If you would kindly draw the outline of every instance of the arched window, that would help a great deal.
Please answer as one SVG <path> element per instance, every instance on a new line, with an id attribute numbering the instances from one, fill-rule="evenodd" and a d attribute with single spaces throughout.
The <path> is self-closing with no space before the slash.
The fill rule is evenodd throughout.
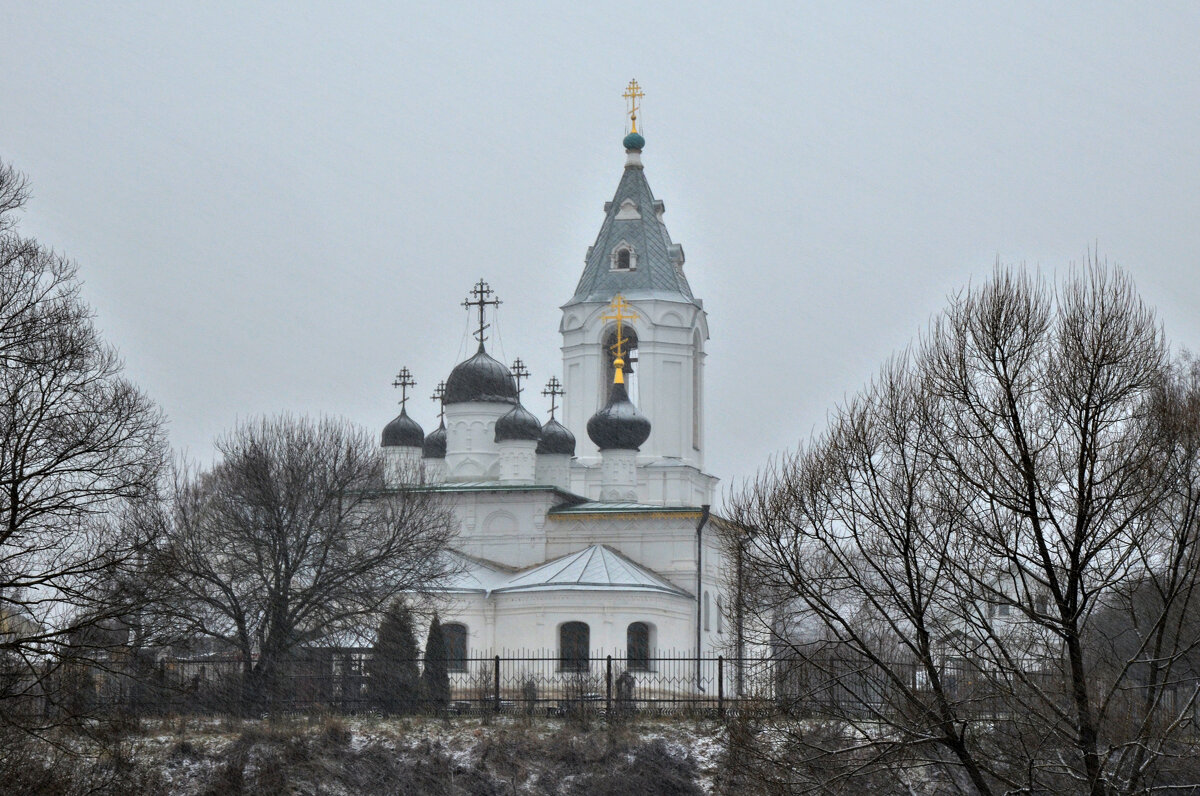
<path id="1" fill-rule="evenodd" d="M 622 336 L 624 340 L 624 369 L 626 390 L 630 398 L 636 405 L 638 401 L 637 383 L 635 365 L 638 360 L 638 337 L 634 328 L 625 323 L 622 327 Z M 604 354 L 602 358 L 604 371 L 601 386 L 600 406 L 607 402 L 610 386 L 613 382 L 614 369 L 613 364 L 616 348 L 616 330 L 615 326 L 606 332 L 603 340 Z"/>
<path id="2" fill-rule="evenodd" d="M 711 619 L 711 611 L 710 596 L 708 591 L 705 591 L 703 597 L 703 628 L 705 632 L 710 631 Z"/>
<path id="3" fill-rule="evenodd" d="M 647 624 L 640 622 L 630 623 L 627 629 L 627 668 L 635 670 L 648 670 L 650 657 L 650 630 Z"/>
<path id="4" fill-rule="evenodd" d="M 716 628 L 718 633 L 724 633 L 723 622 L 723 611 L 721 598 L 719 594 L 715 599 L 716 607 Z"/>
<path id="5" fill-rule="evenodd" d="M 586 671 L 589 667 L 590 631 L 586 623 L 573 621 L 562 624 L 559 631 L 560 669 L 566 671 Z"/>
<path id="6" fill-rule="evenodd" d="M 465 625 L 458 623 L 449 623 L 442 626 L 447 654 L 447 666 L 450 671 L 467 671 L 467 645 L 468 631 Z"/>
<path id="7" fill-rule="evenodd" d="M 617 271 L 626 271 L 635 270 L 637 266 L 637 256 L 636 252 L 631 245 L 623 241 L 612 251 L 611 258 L 611 269 Z"/>

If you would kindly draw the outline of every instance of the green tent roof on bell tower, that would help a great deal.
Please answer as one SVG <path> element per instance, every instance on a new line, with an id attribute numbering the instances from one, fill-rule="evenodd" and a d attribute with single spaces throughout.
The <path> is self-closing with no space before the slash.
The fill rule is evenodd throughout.
<path id="1" fill-rule="evenodd" d="M 605 217 L 595 242 L 586 254 L 584 270 L 572 298 L 567 304 L 608 301 L 618 293 L 630 298 L 661 298 L 678 301 L 696 302 L 683 271 L 684 257 L 682 247 L 673 243 L 662 219 L 664 204 L 655 198 L 646 179 L 641 160 L 641 152 L 646 140 L 639 134 L 631 134 L 625 138 L 627 162 L 612 201 L 605 204 Z M 621 249 L 629 251 L 627 257 L 621 258 Z M 630 144 L 640 145 L 631 149 Z"/>

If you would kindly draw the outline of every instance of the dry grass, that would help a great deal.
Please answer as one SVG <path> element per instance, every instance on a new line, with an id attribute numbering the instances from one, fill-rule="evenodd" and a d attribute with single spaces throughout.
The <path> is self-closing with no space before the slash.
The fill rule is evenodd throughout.
<path id="1" fill-rule="evenodd" d="M 704 763 L 691 753 L 689 744 L 702 734 L 715 734 L 718 728 L 675 719 L 605 725 L 601 720 L 582 730 L 576 720 L 528 722 L 521 717 L 497 717 L 485 726 L 477 719 L 350 719 L 326 715 L 267 721 L 244 721 L 228 727 L 217 721 L 205 723 L 172 719 L 144 726 L 141 733 L 122 737 L 119 756 L 89 747 L 95 740 L 75 737 L 71 752 L 60 752 L 44 740 L 9 746 L 0 763 L 0 792 L 49 794 L 108 793 L 130 796 L 167 793 L 200 796 L 211 794 L 336 794 L 417 793 L 435 796 L 522 794 L 598 794 L 605 796 L 651 793 L 690 795 L 706 793 Z"/>

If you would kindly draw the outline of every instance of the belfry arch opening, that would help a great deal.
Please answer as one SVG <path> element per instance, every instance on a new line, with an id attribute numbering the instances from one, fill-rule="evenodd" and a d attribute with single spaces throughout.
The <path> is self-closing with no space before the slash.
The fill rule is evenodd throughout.
<path id="1" fill-rule="evenodd" d="M 636 331 L 632 326 L 625 324 L 621 328 L 621 335 L 624 341 L 624 364 L 623 368 L 626 390 L 632 402 L 638 406 L 638 382 L 637 378 L 638 338 Z M 613 382 L 614 370 L 613 362 L 617 352 L 617 328 L 614 324 L 604 332 L 602 347 L 603 375 L 602 373 L 600 405 L 603 406 L 607 401 L 610 386 Z"/>

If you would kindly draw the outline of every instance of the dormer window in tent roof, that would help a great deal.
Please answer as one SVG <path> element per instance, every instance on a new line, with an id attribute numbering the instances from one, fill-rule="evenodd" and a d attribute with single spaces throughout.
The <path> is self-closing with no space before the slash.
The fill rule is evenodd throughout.
<path id="1" fill-rule="evenodd" d="M 627 197 L 620 203 L 617 214 L 615 216 L 615 220 L 619 221 L 628 220 L 637 220 L 641 218 L 641 214 L 635 201 Z"/>
<path id="2" fill-rule="evenodd" d="M 637 253 L 633 246 L 627 242 L 623 240 L 614 249 L 611 256 L 612 260 L 611 268 L 615 271 L 631 271 L 636 270 L 637 264 Z"/>

